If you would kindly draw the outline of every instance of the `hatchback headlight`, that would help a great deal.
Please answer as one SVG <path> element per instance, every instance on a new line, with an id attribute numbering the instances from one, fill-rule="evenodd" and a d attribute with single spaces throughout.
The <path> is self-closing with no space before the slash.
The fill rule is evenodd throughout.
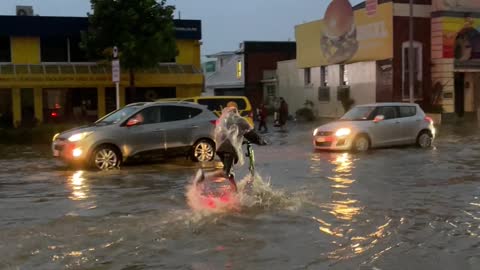
<path id="1" fill-rule="evenodd" d="M 349 128 L 342 128 L 338 130 L 337 131 L 335 134 L 337 137 L 342 137 L 350 135 L 351 131 Z"/>
<path id="2" fill-rule="evenodd" d="M 313 136 L 317 136 L 316 135 L 318 131 L 318 128 L 316 128 L 313 132 Z"/>
<path id="3" fill-rule="evenodd" d="M 75 142 L 80 141 L 84 139 L 92 133 L 93 132 L 81 132 L 83 133 L 78 133 L 73 135 L 68 138 L 69 141 L 71 142 Z"/>

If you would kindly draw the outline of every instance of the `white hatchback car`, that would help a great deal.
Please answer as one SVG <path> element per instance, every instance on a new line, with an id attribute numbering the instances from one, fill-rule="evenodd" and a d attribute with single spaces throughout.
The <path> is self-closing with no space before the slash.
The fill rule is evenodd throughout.
<path id="1" fill-rule="evenodd" d="M 431 146 L 435 135 L 435 130 L 433 121 L 430 117 L 426 116 L 422 109 L 417 104 L 403 103 L 376 103 L 378 104 L 362 105 L 356 106 L 338 120 L 334 122 L 316 128 L 313 133 L 313 144 L 316 149 L 333 150 L 351 150 L 357 152 L 369 150 L 369 148 L 402 145 L 416 144 L 420 147 L 427 148 Z"/>

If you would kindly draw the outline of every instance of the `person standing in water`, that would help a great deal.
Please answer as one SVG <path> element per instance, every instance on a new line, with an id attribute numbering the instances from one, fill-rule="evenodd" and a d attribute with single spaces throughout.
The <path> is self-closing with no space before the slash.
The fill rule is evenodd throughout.
<path id="1" fill-rule="evenodd" d="M 266 122 L 267 116 L 268 114 L 267 109 L 263 103 L 262 103 L 258 109 L 257 110 L 257 117 L 259 122 L 259 126 L 258 131 L 262 132 L 261 131 L 263 126 L 264 129 L 264 132 L 268 132 L 268 128 Z"/>

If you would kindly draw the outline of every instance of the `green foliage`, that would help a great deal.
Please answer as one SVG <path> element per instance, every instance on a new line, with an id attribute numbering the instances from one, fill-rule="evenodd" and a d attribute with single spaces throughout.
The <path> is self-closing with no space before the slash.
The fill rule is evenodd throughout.
<path id="1" fill-rule="evenodd" d="M 170 62 L 177 54 L 175 39 L 174 23 L 173 22 L 174 6 L 166 5 L 166 0 L 157 1 L 153 0 L 91 0 L 93 14 L 88 14 L 90 26 L 87 32 L 82 33 L 82 39 L 81 46 L 87 53 L 90 58 L 95 59 L 111 60 L 112 56 L 113 47 L 117 45 L 120 55 L 120 62 L 122 67 L 130 71 L 131 79 L 131 85 L 134 84 L 133 78 L 135 70 L 152 68 L 161 62 Z"/>
<path id="2" fill-rule="evenodd" d="M 297 119 L 305 121 L 314 121 L 315 119 L 315 117 L 312 109 L 310 108 L 304 107 L 296 111 L 296 115 Z"/>

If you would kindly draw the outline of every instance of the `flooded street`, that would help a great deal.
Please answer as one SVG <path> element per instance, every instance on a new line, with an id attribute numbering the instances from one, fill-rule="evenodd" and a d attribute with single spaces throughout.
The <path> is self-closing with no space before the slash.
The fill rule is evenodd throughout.
<path id="1" fill-rule="evenodd" d="M 422 150 L 414 147 L 381 149 L 358 155 L 313 151 L 311 143 L 312 126 L 291 124 L 289 133 L 269 133 L 272 145 L 255 147 L 258 172 L 265 183 L 256 202 L 237 213 L 202 215 L 192 212 L 186 203 L 185 190 L 198 165 L 181 159 L 162 164 L 123 167 L 119 171 L 103 172 L 75 171 L 50 158 L 48 147 L 31 148 L 2 146 L 0 165 L 0 269 L 376 269 L 463 269 L 480 269 L 480 133 L 470 125 L 441 127 L 434 149 Z M 243 168 L 236 173 L 238 179 L 248 172 Z"/>

